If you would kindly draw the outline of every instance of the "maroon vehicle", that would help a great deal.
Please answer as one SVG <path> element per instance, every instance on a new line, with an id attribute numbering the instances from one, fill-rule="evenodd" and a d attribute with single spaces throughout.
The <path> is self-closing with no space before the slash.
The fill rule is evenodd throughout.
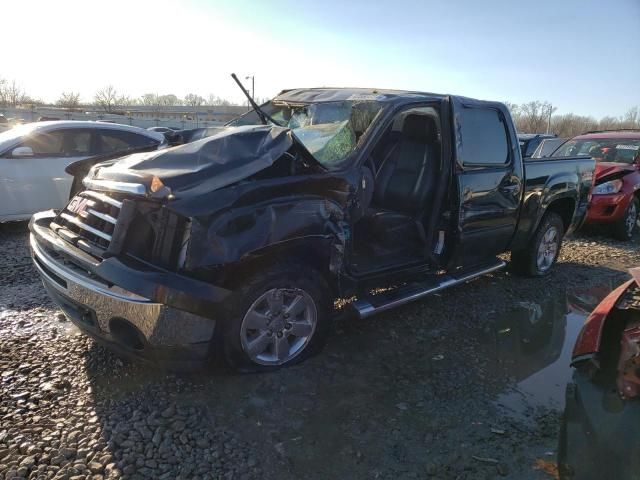
<path id="1" fill-rule="evenodd" d="M 596 160 L 595 182 L 585 224 L 607 224 L 613 236 L 621 240 L 630 240 L 640 224 L 640 130 L 617 130 L 607 131 L 589 132 L 570 139 L 551 155 L 557 157 L 568 155 L 589 155 Z"/>
<path id="2" fill-rule="evenodd" d="M 593 479 L 610 478 L 635 480 L 640 469 L 640 437 L 636 428 L 640 423 L 640 267 L 630 270 L 633 278 L 610 293 L 593 311 L 587 319 L 576 341 L 571 364 L 575 369 L 572 380 L 567 386 L 566 403 L 561 430 L 558 453 L 560 479 Z"/>

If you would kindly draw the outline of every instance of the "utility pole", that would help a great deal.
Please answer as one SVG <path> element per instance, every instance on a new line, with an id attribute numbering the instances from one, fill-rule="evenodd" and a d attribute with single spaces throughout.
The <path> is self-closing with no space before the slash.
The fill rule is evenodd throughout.
<path id="1" fill-rule="evenodd" d="M 551 129 L 551 120 L 552 114 L 554 110 L 553 106 L 550 104 L 549 103 L 548 115 L 547 128 L 546 133 L 549 134 Z"/>
<path id="2" fill-rule="evenodd" d="M 252 84 L 251 97 L 255 102 L 255 75 L 250 75 L 245 77 L 245 80 L 251 79 Z"/>

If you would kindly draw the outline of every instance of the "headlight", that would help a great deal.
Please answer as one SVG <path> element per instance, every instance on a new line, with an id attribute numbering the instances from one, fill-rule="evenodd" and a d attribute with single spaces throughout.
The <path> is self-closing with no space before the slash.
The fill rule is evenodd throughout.
<path id="1" fill-rule="evenodd" d="M 623 184 L 622 180 L 616 179 L 618 180 L 613 180 L 599 185 L 593 188 L 592 194 L 597 195 L 609 194 L 618 193 L 622 188 Z"/>

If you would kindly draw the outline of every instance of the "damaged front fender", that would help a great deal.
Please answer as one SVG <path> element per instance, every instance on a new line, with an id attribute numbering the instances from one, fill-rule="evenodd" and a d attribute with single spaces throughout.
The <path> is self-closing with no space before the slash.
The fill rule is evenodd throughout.
<path id="1" fill-rule="evenodd" d="M 189 244 L 186 254 L 185 268 L 189 270 L 237 262 L 263 248 L 302 239 L 318 238 L 328 240 L 322 244 L 335 246 L 338 251 L 343 252 L 348 232 L 344 217 L 344 210 L 341 205 L 325 198 L 311 197 L 303 198 L 295 197 L 262 204 L 227 210 L 212 219 L 206 218 L 193 219 Z"/>

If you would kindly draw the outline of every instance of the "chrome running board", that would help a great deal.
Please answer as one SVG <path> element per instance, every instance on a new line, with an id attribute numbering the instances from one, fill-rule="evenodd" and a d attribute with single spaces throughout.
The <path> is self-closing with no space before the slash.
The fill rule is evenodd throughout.
<path id="1" fill-rule="evenodd" d="M 355 301 L 351 304 L 360 318 L 366 318 L 373 315 L 408 303 L 453 286 L 469 281 L 478 277 L 495 271 L 503 268 L 507 265 L 503 260 L 496 263 L 473 270 L 460 271 L 452 274 L 445 274 L 441 276 L 437 282 L 421 283 L 416 283 L 405 286 L 383 293 L 375 295 L 367 295 Z"/>

